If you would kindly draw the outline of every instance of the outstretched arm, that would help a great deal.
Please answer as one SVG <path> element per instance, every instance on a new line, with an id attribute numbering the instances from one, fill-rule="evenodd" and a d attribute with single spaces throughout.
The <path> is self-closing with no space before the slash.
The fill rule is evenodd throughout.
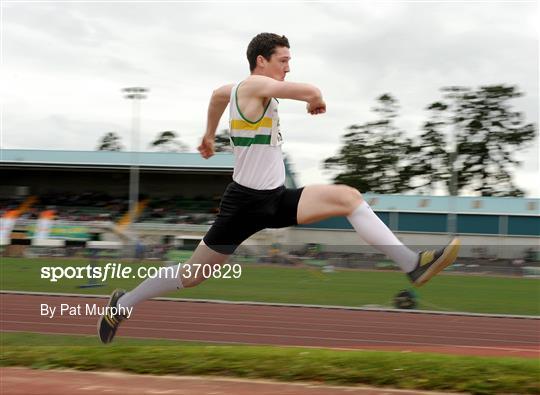
<path id="1" fill-rule="evenodd" d="M 326 113 L 326 105 L 322 97 L 322 93 L 318 88 L 311 84 L 280 81 L 264 76 L 251 76 L 242 86 L 246 94 L 258 97 L 271 97 L 297 100 L 306 102 L 308 112 L 312 114 Z"/>
<path id="2" fill-rule="evenodd" d="M 216 130 L 220 120 L 229 102 L 231 91 L 234 85 L 235 84 L 230 84 L 221 87 L 213 91 L 209 105 L 208 110 L 206 131 L 198 150 L 205 160 L 214 155 L 214 142 Z"/>

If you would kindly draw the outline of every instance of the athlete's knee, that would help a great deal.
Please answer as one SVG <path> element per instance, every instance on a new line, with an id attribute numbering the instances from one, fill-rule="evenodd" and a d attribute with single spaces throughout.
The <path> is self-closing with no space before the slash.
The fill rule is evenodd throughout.
<path id="1" fill-rule="evenodd" d="M 337 185 L 339 188 L 338 194 L 340 198 L 340 203 L 345 211 L 349 213 L 353 212 L 363 200 L 362 194 L 355 188 L 345 185 Z"/>
<path id="2" fill-rule="evenodd" d="M 193 270 L 188 270 L 190 271 L 184 271 L 182 274 L 181 280 L 183 288 L 191 288 L 196 286 L 202 283 L 206 279 L 201 272 L 200 270 L 198 274 L 197 272 Z"/>
<path id="3" fill-rule="evenodd" d="M 222 266 L 229 259 L 230 255 L 227 255 L 216 252 L 205 245 L 202 247 L 199 246 L 191 257 L 182 265 L 181 276 L 182 286 L 185 288 L 195 287 L 207 279 L 213 276 L 213 272 L 216 266 Z"/>
<path id="4" fill-rule="evenodd" d="M 196 276 L 198 277 L 194 277 L 182 278 L 182 284 L 183 288 L 191 288 L 196 286 L 202 283 L 206 278 L 202 276 Z"/>
<path id="5" fill-rule="evenodd" d="M 180 276 L 180 280 L 183 288 L 189 288 L 194 287 L 198 285 L 203 282 L 206 278 L 202 275 L 202 270 L 198 270 L 197 271 L 198 267 L 191 264 L 188 260 L 186 263 L 182 265 L 182 268 Z"/>

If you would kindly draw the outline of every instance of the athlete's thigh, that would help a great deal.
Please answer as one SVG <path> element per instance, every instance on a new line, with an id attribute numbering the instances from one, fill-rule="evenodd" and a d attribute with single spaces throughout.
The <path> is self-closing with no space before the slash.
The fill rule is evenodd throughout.
<path id="1" fill-rule="evenodd" d="M 335 216 L 344 216 L 349 215 L 354 208 L 362 201 L 362 195 L 355 189 L 345 185 L 312 185 L 304 188 L 298 206 L 297 218 L 299 224 L 311 223 Z"/>
<path id="2" fill-rule="evenodd" d="M 271 207 L 269 211 L 271 212 L 266 221 L 268 228 L 280 228 L 298 225 L 297 218 L 298 206 L 301 196 L 303 193 L 304 188 L 299 188 L 297 189 L 285 189 L 274 203 L 274 207 Z"/>
<path id="3" fill-rule="evenodd" d="M 244 214 L 224 218 L 219 216 L 203 238 L 203 242 L 206 247 L 222 255 L 229 255 L 233 254 L 237 247 L 254 234 L 265 227 L 264 223 L 255 216 L 243 215 Z"/>

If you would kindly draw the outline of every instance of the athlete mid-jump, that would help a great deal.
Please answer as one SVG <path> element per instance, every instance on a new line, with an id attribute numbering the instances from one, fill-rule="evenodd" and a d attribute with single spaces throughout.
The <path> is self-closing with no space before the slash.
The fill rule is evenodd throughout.
<path id="1" fill-rule="evenodd" d="M 179 268 L 177 277 L 165 275 L 147 279 L 132 291 L 115 290 L 107 305 L 113 307 L 132 307 L 144 300 L 186 287 L 196 286 L 205 279 L 201 272 L 198 276 L 188 276 L 190 264 L 210 265 L 223 264 L 241 243 L 255 233 L 266 228 L 278 228 L 310 223 L 336 216 L 346 216 L 360 237 L 397 263 L 415 285 L 420 286 L 455 261 L 459 248 L 459 240 L 455 238 L 444 248 L 417 253 L 402 244 L 372 210 L 359 191 L 346 185 L 312 185 L 297 189 L 288 189 L 284 186 L 285 170 L 281 147 L 282 141 L 278 113 L 278 99 L 290 99 L 306 102 L 308 113 L 314 115 L 326 113 L 326 104 L 319 89 L 310 84 L 286 82 L 285 77 L 289 71 L 290 47 L 287 37 L 269 33 L 261 33 L 252 39 L 248 46 L 247 56 L 251 73 L 246 79 L 236 84 L 225 85 L 214 91 L 209 104 L 206 132 L 198 149 L 204 159 L 214 155 L 214 140 L 217 127 L 226 107 L 230 108 L 230 137 L 235 159 L 233 179 L 224 192 L 216 220 L 188 261 Z M 120 323 L 126 317 L 108 314 L 101 317 L 98 326 L 99 337 L 103 343 L 111 342 Z"/>

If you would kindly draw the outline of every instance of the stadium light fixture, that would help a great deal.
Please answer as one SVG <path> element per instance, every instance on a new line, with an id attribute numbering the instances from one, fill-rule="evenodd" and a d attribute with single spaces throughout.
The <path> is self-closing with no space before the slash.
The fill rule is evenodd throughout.
<path id="1" fill-rule="evenodd" d="M 132 114 L 131 161 L 130 171 L 129 192 L 129 205 L 130 219 L 131 219 L 129 227 L 132 229 L 135 219 L 139 194 L 139 157 L 138 153 L 139 149 L 140 125 L 140 101 L 147 98 L 148 88 L 140 87 L 130 87 L 122 89 L 125 98 L 132 101 Z"/>

